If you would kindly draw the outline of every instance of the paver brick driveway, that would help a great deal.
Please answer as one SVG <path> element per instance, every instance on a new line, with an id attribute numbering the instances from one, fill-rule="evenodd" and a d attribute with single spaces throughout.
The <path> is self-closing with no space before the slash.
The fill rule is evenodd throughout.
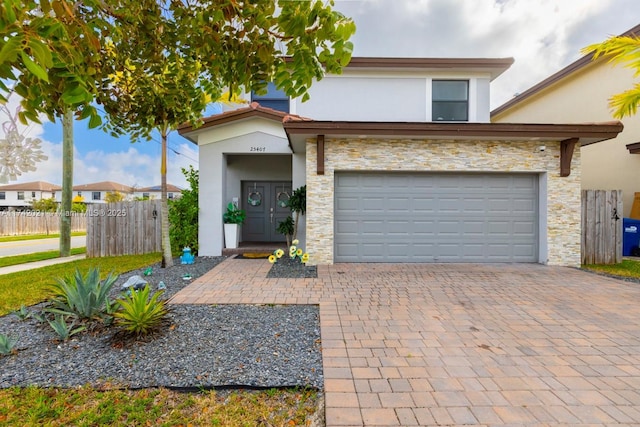
<path id="1" fill-rule="evenodd" d="M 318 267 L 319 279 L 265 279 L 270 266 L 265 260 L 241 260 L 229 259 L 173 297 L 175 303 L 320 303 L 327 426 L 499 425 L 640 425 L 640 286 L 572 269 L 537 265 L 417 264 L 340 264 Z"/>

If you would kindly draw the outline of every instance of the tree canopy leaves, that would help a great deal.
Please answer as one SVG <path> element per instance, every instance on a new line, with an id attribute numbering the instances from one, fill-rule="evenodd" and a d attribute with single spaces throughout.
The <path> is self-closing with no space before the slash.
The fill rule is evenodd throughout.
<path id="1" fill-rule="evenodd" d="M 25 124 L 29 121 L 39 122 L 39 115 L 44 113 L 52 122 L 67 109 L 78 112 L 81 118 L 90 118 L 92 126 L 100 125 L 100 116 L 92 103 L 97 92 L 98 71 L 97 63 L 101 40 L 112 27 L 105 5 L 100 0 L 86 0 L 80 3 L 62 0 L 46 0 L 36 1 L 6 0 L 0 3 L 0 103 L 4 103 L 13 91 L 22 97 L 19 119 Z"/>
<path id="2" fill-rule="evenodd" d="M 150 138 L 153 131 L 159 131 L 162 138 L 161 186 L 162 192 L 163 266 L 171 266 L 166 197 L 166 138 L 168 132 L 185 122 L 197 125 L 208 102 L 226 91 L 232 96 L 240 91 L 264 92 L 270 81 L 291 97 L 309 98 L 307 92 L 313 81 L 321 79 L 325 72 L 338 73 L 350 60 L 353 47 L 349 39 L 355 32 L 354 22 L 333 9 L 333 1 L 311 0 L 223 0 L 70 0 L 4 0 L 0 5 L 0 92 L 15 90 L 23 99 L 20 120 L 38 121 L 38 114 L 45 113 L 51 121 L 69 111 L 75 112 L 80 119 L 89 118 L 89 127 L 95 127 L 101 124 L 94 101 L 103 106 L 108 118 L 103 127 L 116 135 L 128 133 L 135 139 Z M 6 101 L 5 94 L 0 93 L 0 102 Z"/>

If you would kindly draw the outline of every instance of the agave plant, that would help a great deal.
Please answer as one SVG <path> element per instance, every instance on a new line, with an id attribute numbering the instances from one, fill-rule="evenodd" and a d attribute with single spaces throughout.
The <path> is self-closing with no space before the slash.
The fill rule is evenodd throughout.
<path id="1" fill-rule="evenodd" d="M 14 351 L 15 343 L 16 345 L 18 339 L 14 337 L 12 337 L 2 334 L 0 334 L 0 354 L 2 355 L 6 355 L 10 354 Z"/>
<path id="2" fill-rule="evenodd" d="M 13 312 L 20 320 L 26 320 L 32 316 L 32 314 L 24 305 L 20 305 L 22 306 L 17 310 Z"/>
<path id="3" fill-rule="evenodd" d="M 116 323 L 122 327 L 129 333 L 135 335 L 144 335 L 158 328 L 162 323 L 168 311 L 166 307 L 166 301 L 158 299 L 163 292 L 158 290 L 150 296 L 150 288 L 147 284 L 142 290 L 134 291 L 129 295 L 116 301 L 120 308 L 113 314 L 116 319 Z"/>
<path id="4" fill-rule="evenodd" d="M 63 341 L 67 340 L 72 336 L 80 332 L 84 331 L 87 327 L 83 326 L 74 329 L 75 324 L 76 323 L 72 321 L 69 325 L 66 321 L 66 317 L 61 314 L 55 315 L 53 320 L 48 320 L 49 324 L 56 333 L 59 339 Z"/>
<path id="5" fill-rule="evenodd" d="M 53 306 L 47 310 L 58 314 L 74 316 L 81 320 L 99 319 L 103 317 L 110 308 L 109 294 L 112 287 L 118 276 L 110 273 L 104 281 L 100 281 L 100 274 L 98 268 L 91 268 L 84 277 L 77 268 L 72 278 L 57 278 L 56 283 L 52 289 L 54 296 L 52 300 Z"/>

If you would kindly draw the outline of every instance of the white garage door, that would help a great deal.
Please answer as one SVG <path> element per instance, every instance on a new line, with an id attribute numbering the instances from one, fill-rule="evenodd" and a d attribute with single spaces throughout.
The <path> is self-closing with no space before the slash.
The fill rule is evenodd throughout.
<path id="1" fill-rule="evenodd" d="M 464 173 L 337 173 L 335 175 L 335 262 L 538 262 L 538 176 L 534 174 Z"/>

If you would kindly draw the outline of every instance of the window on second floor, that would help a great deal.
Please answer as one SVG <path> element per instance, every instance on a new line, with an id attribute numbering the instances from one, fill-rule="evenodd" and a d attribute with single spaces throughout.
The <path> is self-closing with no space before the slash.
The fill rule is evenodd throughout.
<path id="1" fill-rule="evenodd" d="M 172 193 L 167 193 L 167 197 L 168 199 L 172 199 L 174 198 L 174 194 Z"/>
<path id="2" fill-rule="evenodd" d="M 95 192 L 92 192 L 92 200 L 101 200 L 101 192 L 97 191 L 93 191 Z"/>
<path id="3" fill-rule="evenodd" d="M 25 196 L 24 191 L 18 191 L 17 194 L 17 199 L 20 200 L 24 200 L 25 198 Z"/>
<path id="4" fill-rule="evenodd" d="M 466 80 L 433 80 L 432 85 L 432 121 L 468 121 L 469 99 L 469 82 Z"/>
<path id="5" fill-rule="evenodd" d="M 0 200 L 6 200 L 6 193 L 3 191 L 4 192 L 0 192 Z"/>
<path id="6" fill-rule="evenodd" d="M 269 83 L 267 86 L 267 94 L 259 95 L 252 91 L 251 96 L 251 102 L 258 102 L 263 107 L 269 108 L 287 113 L 289 113 L 289 98 L 283 91 L 276 88 L 275 84 Z"/>
<path id="7" fill-rule="evenodd" d="M 34 191 L 31 192 L 31 197 L 35 199 L 36 195 L 36 192 Z"/>

